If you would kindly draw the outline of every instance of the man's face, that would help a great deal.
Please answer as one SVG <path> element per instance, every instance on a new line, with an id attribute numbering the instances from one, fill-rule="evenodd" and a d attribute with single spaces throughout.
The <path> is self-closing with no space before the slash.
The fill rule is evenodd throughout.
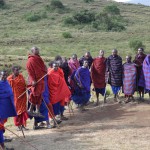
<path id="1" fill-rule="evenodd" d="M 84 57 L 87 59 L 90 58 L 90 53 L 85 53 Z"/>
<path id="2" fill-rule="evenodd" d="M 74 61 L 77 60 L 77 56 L 73 55 L 72 58 Z"/>
<path id="3" fill-rule="evenodd" d="M 88 61 L 84 61 L 83 64 L 83 65 L 86 69 L 88 66 Z"/>
<path id="4" fill-rule="evenodd" d="M 2 72 L 4 71 L 0 72 L 0 80 L 6 81 L 5 80 L 7 79 L 7 74 L 8 76 L 7 72 Z"/>
<path id="5" fill-rule="evenodd" d="M 104 51 L 102 50 L 100 50 L 99 54 L 100 56 L 104 56 Z"/>
<path id="6" fill-rule="evenodd" d="M 32 53 L 35 55 L 39 55 L 39 50 L 37 49 L 32 49 Z"/>
<path id="7" fill-rule="evenodd" d="M 138 50 L 138 54 L 143 54 L 143 50 L 139 48 Z"/>
<path id="8" fill-rule="evenodd" d="M 131 62 L 131 57 L 127 56 L 126 57 L 126 61 L 127 63 Z"/>
<path id="9" fill-rule="evenodd" d="M 19 74 L 19 68 L 14 68 L 13 72 L 15 76 L 18 76 Z"/>
<path id="10" fill-rule="evenodd" d="M 56 72 L 58 69 L 58 65 L 57 64 L 53 64 L 53 68 Z"/>
<path id="11" fill-rule="evenodd" d="M 117 55 L 117 51 L 115 50 L 113 50 L 112 53 L 113 56 L 116 56 Z"/>

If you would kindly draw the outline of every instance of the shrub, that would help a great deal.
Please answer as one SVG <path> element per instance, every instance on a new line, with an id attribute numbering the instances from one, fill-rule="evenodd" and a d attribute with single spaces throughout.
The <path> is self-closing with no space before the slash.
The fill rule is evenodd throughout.
<path id="1" fill-rule="evenodd" d="M 129 43 L 129 47 L 135 51 L 137 51 L 137 49 L 141 47 L 145 48 L 145 45 L 143 45 L 142 41 L 141 41 L 137 39 L 132 39 Z"/>
<path id="2" fill-rule="evenodd" d="M 0 7 L 5 5 L 5 1 L 4 0 L 0 0 Z"/>
<path id="3" fill-rule="evenodd" d="M 33 22 L 40 20 L 44 18 L 47 18 L 47 16 L 46 12 L 36 12 L 38 13 L 34 12 L 30 12 L 25 15 L 25 19 L 28 21 Z"/>
<path id="4" fill-rule="evenodd" d="M 117 6 L 113 4 L 113 5 L 106 6 L 104 9 L 104 12 L 108 13 L 106 14 L 116 15 L 120 15 L 120 10 Z"/>
<path id="5" fill-rule="evenodd" d="M 87 10 L 82 10 L 84 11 L 79 12 L 73 15 L 75 16 L 73 16 L 74 20 L 75 20 L 79 23 L 81 24 L 84 23 L 92 23 L 90 22 L 95 21 L 95 14 L 94 13 Z"/>
<path id="6" fill-rule="evenodd" d="M 84 0 L 85 3 L 94 2 L 94 0 Z"/>
<path id="7" fill-rule="evenodd" d="M 62 2 L 58 0 L 52 0 L 50 6 L 52 9 L 64 9 L 64 6 Z"/>
<path id="8" fill-rule="evenodd" d="M 72 38 L 72 36 L 70 32 L 63 32 L 62 35 L 64 38 Z"/>
<path id="9" fill-rule="evenodd" d="M 76 24 L 74 19 L 72 17 L 68 17 L 64 19 L 64 24 L 67 25 L 69 24 L 74 25 Z"/>

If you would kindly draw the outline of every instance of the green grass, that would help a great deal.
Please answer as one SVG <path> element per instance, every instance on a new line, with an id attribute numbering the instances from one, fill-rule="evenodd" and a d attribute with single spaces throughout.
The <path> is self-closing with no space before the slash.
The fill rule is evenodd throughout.
<path id="1" fill-rule="evenodd" d="M 119 54 L 125 57 L 127 53 L 133 54 L 132 50 L 129 47 L 129 41 L 134 38 L 141 40 L 146 47 L 148 52 L 150 45 L 150 35 L 149 37 L 150 29 L 150 7 L 140 5 L 136 5 L 117 3 L 116 4 L 120 10 L 121 15 L 125 18 L 128 22 L 127 30 L 120 32 L 108 32 L 98 31 L 94 29 L 87 25 L 83 28 L 80 26 L 73 27 L 69 26 L 65 26 L 63 21 L 66 17 L 70 16 L 75 12 L 80 11 L 86 9 L 97 12 L 97 13 L 102 11 L 104 7 L 112 3 L 105 0 L 95 0 L 91 3 L 86 3 L 82 0 L 62 0 L 63 5 L 71 10 L 67 13 L 60 13 L 48 11 L 44 10 L 46 5 L 50 5 L 51 1 L 49 0 L 20 0 L 7 0 L 6 3 L 9 7 L 9 9 L 1 9 L 0 12 L 0 51 L 1 55 L 14 55 L 25 56 L 29 50 L 33 45 L 40 47 L 41 51 L 41 55 L 46 56 L 53 57 L 58 54 L 69 57 L 74 53 L 77 53 L 79 57 L 83 55 L 83 53 L 90 50 L 93 56 L 97 56 L 100 49 L 105 49 L 106 56 L 110 55 L 113 48 L 117 48 L 119 50 Z M 29 22 L 24 19 L 25 14 L 32 12 L 46 12 L 47 18 L 41 19 L 35 22 Z M 65 32 L 71 33 L 73 38 L 65 38 L 61 35 Z"/>

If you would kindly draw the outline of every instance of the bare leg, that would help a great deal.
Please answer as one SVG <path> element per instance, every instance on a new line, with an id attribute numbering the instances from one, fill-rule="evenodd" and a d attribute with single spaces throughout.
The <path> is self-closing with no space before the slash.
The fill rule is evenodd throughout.
<path id="1" fill-rule="evenodd" d="M 117 102 L 117 94 L 114 94 L 114 102 Z"/>
<path id="2" fill-rule="evenodd" d="M 100 93 L 96 92 L 96 99 L 97 97 L 96 106 L 100 105 L 99 104 L 99 94 Z"/>
<path id="3" fill-rule="evenodd" d="M 33 106 L 32 102 L 28 111 L 29 112 L 33 113 L 34 104 Z"/>

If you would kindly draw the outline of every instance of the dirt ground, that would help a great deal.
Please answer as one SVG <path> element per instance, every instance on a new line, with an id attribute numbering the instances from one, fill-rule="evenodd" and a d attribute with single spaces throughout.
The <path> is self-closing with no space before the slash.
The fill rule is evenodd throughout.
<path id="1" fill-rule="evenodd" d="M 36 147 L 39 150 L 149 150 L 150 148 L 150 105 L 148 100 L 144 103 L 139 104 L 136 102 L 132 102 L 127 104 L 123 104 L 113 103 L 112 99 L 108 99 L 107 104 L 96 107 L 95 108 L 92 104 L 88 106 L 87 105 L 88 111 L 81 113 L 76 109 L 74 109 L 74 116 L 69 116 L 68 110 L 66 110 L 66 114 L 69 118 L 69 120 L 64 122 L 60 125 L 60 129 L 45 129 L 33 131 L 32 129 L 33 121 L 29 122 L 28 126 L 30 130 L 25 132 L 26 138 L 25 140 Z M 22 142 L 12 134 L 6 131 L 6 135 L 14 137 L 14 140 L 10 143 L 5 144 L 9 147 L 13 147 L 16 150 L 35 150 L 31 147 L 29 145 Z M 15 127 L 8 127 L 13 131 L 22 137 L 21 132 L 17 132 Z"/>

